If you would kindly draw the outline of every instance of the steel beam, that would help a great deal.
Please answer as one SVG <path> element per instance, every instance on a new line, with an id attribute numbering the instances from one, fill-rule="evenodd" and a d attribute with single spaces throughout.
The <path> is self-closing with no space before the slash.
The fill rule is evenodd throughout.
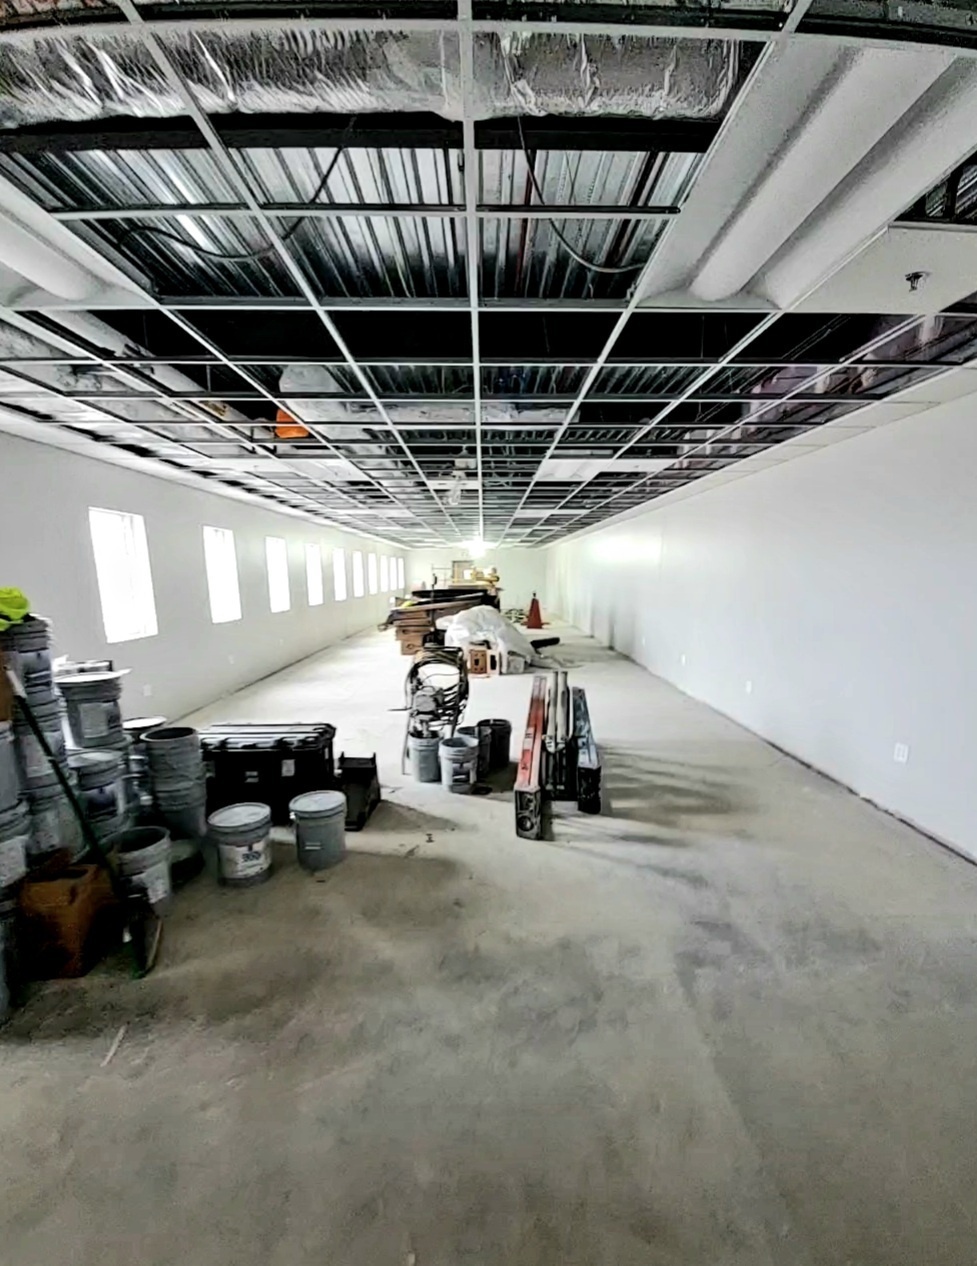
<path id="1" fill-rule="evenodd" d="M 667 219 L 679 214 L 679 208 L 671 205 L 623 206 L 575 204 L 534 205 L 505 203 L 476 205 L 475 216 L 479 219 L 587 220 L 602 221 Z M 258 203 L 264 214 L 292 218 L 314 218 L 379 217 L 397 219 L 432 218 L 464 218 L 467 212 L 464 204 L 334 203 L 265 203 Z M 51 213 L 54 219 L 63 223 L 118 221 L 180 217 L 234 219 L 252 219 L 251 209 L 238 203 L 187 204 L 147 203 L 139 206 L 79 208 Z"/>
<path id="2" fill-rule="evenodd" d="M 389 5 L 362 8 L 358 5 L 326 4 L 293 5 L 283 13 L 274 5 L 238 1 L 230 17 L 226 5 L 152 4 L 144 6 L 150 28 L 159 36 L 191 36 L 217 22 L 230 33 L 271 32 L 293 29 L 350 33 L 375 33 L 379 32 L 445 34 L 459 32 L 454 4 L 433 6 L 430 2 L 410 7 L 410 17 L 401 5 L 395 17 Z M 493 9 L 472 24 L 476 33 L 505 35 L 515 30 L 528 33 L 552 33 L 743 41 L 771 39 L 776 31 L 761 30 L 748 19 L 739 22 L 740 15 L 723 25 L 689 24 L 683 21 L 680 9 L 645 9 L 651 20 L 630 20 L 620 7 L 606 8 L 607 20 L 575 20 L 575 8 L 554 5 L 546 17 L 523 21 L 514 7 L 511 17 L 496 18 Z M 3 42 L 28 44 L 47 37 L 64 12 L 70 20 L 95 25 L 103 38 L 132 34 L 126 23 L 113 20 L 115 11 L 109 7 L 92 16 L 65 9 L 8 24 L 0 34 Z M 652 20 L 661 14 L 663 21 Z M 193 16 L 183 16 L 188 9 Z"/>
<path id="3" fill-rule="evenodd" d="M 340 114 L 216 114 L 209 116 L 215 134 L 227 149 L 296 149 L 351 148 L 464 149 L 464 125 L 435 115 L 406 113 L 349 116 Z M 540 150 L 627 152 L 659 151 L 701 153 L 707 150 L 719 127 L 717 120 L 667 120 L 602 117 L 527 116 L 522 122 L 527 147 Z M 125 117 L 86 121 L 51 122 L 0 131 L 0 153 L 31 155 L 82 151 L 151 150 L 200 150 L 206 148 L 189 106 L 186 116 L 150 121 Z M 473 120 L 476 149 L 519 150 L 522 144 L 516 119 Z M 143 38 L 155 40 L 156 26 L 145 26 Z"/>
<path id="4" fill-rule="evenodd" d="M 837 393 L 800 392 L 794 393 L 718 393 L 676 391 L 618 394 L 590 394 L 588 404 L 698 403 L 713 404 L 822 404 L 843 403 L 858 406 L 888 398 L 891 392 Z M 295 401 L 324 401 L 345 404 L 415 405 L 472 406 L 473 421 L 470 429 L 477 430 L 478 404 L 526 405 L 536 407 L 572 405 L 577 398 L 571 394 L 486 394 L 466 395 L 429 392 L 401 393 L 377 393 L 375 397 L 339 392 L 306 392 L 292 396 Z M 253 391 L 190 390 L 168 394 L 167 399 L 174 401 L 214 401 L 231 404 L 269 400 L 271 396 L 266 389 L 255 387 Z M 154 398 L 155 393 L 144 391 L 72 392 L 75 400 L 142 400 Z M 619 457 L 658 423 L 652 420 L 641 425 L 641 429 L 620 452 Z M 242 366 L 228 359 L 226 365 L 247 380 L 252 381 Z M 362 415 L 350 421 L 356 425 L 370 425 L 370 417 Z M 744 414 L 739 421 L 750 424 L 759 413 Z M 16 399 L 32 393 L 4 393 L 6 399 Z M 384 411 L 379 408 L 377 422 L 384 422 Z M 532 418 L 525 418 L 523 425 L 533 425 Z M 699 424 L 691 421 L 684 425 L 693 428 Z M 20 377 L 33 382 L 29 375 L 21 373 Z"/>
<path id="5" fill-rule="evenodd" d="M 790 13 L 775 42 L 768 44 L 754 65 L 746 82 L 741 88 L 725 118 L 704 165 L 708 164 L 710 156 L 721 149 L 724 136 L 733 125 L 762 76 L 765 65 L 775 56 L 786 40 L 791 38 L 814 0 L 794 0 Z M 779 314 L 771 313 L 765 317 L 742 339 L 738 341 L 718 366 L 708 369 L 696 378 L 689 388 L 689 393 L 707 383 L 720 368 L 729 363 L 755 339 L 775 322 Z M 656 252 L 652 252 L 637 282 L 627 309 L 617 323 L 603 352 L 604 359 L 612 353 L 614 346 L 628 319 L 636 309 L 643 292 L 645 277 L 656 257 Z M 588 373 L 577 401 L 571 409 L 564 428 L 555 437 L 553 446 L 554 450 L 595 383 L 601 362 Z M 658 416 L 659 420 L 682 401 L 673 401 Z M 524 506 L 535 483 L 534 479 L 527 490 L 519 508 Z M 514 514 L 503 534 L 508 532 L 515 518 Z M 557 508 L 564 508 L 567 498 Z"/>
<path id="6" fill-rule="evenodd" d="M 761 405 L 758 411 L 749 417 L 743 417 L 691 448 L 679 458 L 675 458 L 668 467 L 638 479 L 626 489 L 589 507 L 577 515 L 560 523 L 559 530 L 561 534 L 573 523 L 627 495 L 664 474 L 678 462 L 684 462 L 700 453 L 707 453 L 736 431 L 744 427 L 765 427 L 769 424 L 763 420 L 762 414 L 774 408 L 777 402 L 772 401 Z M 860 348 L 853 354 L 858 357 L 867 349 L 884 343 L 911 329 L 926 318 L 912 316 Z M 812 385 L 826 375 L 822 371 L 801 382 L 794 391 L 782 396 L 782 401 L 788 403 L 807 387 Z M 618 451 L 619 458 L 658 424 L 656 419 L 651 422 Z M 863 400 L 866 406 L 879 398 L 857 397 L 850 402 L 857 404 Z M 806 428 L 802 422 L 792 424 L 806 430 L 816 429 L 817 423 Z M 576 493 L 563 501 L 558 508 L 563 508 Z M 673 406 L 668 406 L 658 417 L 662 416 Z M 887 399 L 894 393 L 890 392 L 880 398 Z M 721 465 L 729 465 L 730 461 L 723 461 Z M 556 535 L 556 529 L 546 535 Z M 588 485 L 583 484 L 577 493 Z"/>
<path id="7" fill-rule="evenodd" d="M 267 297 L 163 296 L 160 300 L 151 302 L 132 293 L 103 299 L 87 299 L 79 301 L 46 299 L 42 302 L 24 301 L 10 306 L 18 311 L 33 312 L 82 311 L 86 312 L 148 309 L 158 304 L 168 310 L 246 312 L 316 312 L 304 297 L 276 296 Z M 328 312 L 468 312 L 469 299 L 449 297 L 367 298 L 337 296 L 320 298 L 318 306 Z M 589 314 L 618 313 L 626 306 L 623 300 L 488 298 L 482 297 L 480 311 L 495 313 L 572 313 Z"/>
<path id="8" fill-rule="evenodd" d="M 475 140 L 474 101 L 475 82 L 474 59 L 474 36 L 471 28 L 472 0 L 458 0 L 460 85 L 462 97 L 463 169 L 465 200 L 466 261 L 473 371 L 473 406 L 475 430 L 476 468 L 478 507 L 478 540 L 484 540 L 484 491 L 482 437 L 482 401 L 480 347 L 481 242 L 478 215 L 479 179 L 479 163 Z"/>
<path id="9" fill-rule="evenodd" d="M 645 282 L 657 258 L 658 251 L 653 249 L 635 280 L 628 300 L 609 335 L 595 363 L 588 371 L 579 392 L 571 405 L 563 424 L 555 435 L 547 457 L 551 456 L 582 406 L 607 360 L 611 355 L 629 319 L 638 308 L 643 296 Z M 714 138 L 711 153 L 717 152 L 723 143 L 723 139 L 739 115 L 771 52 L 769 46 L 754 65 L 746 82 L 740 89 Z M 517 514 L 525 505 L 536 482 L 534 476 L 500 538 L 500 545 L 511 528 Z M 776 316 L 769 316 L 756 327 L 756 332 L 773 322 Z M 810 3 L 810 0 L 799 0 L 800 4 Z M 710 160 L 707 153 L 705 163 Z"/>
<path id="10" fill-rule="evenodd" d="M 362 367 L 387 367 L 464 368 L 473 366 L 470 357 L 399 355 L 367 357 L 361 355 L 356 358 Z M 548 356 L 489 357 L 481 355 L 482 370 L 494 368 L 585 368 L 595 364 L 595 358 L 571 358 Z M 959 367 L 959 362 L 944 360 L 917 362 L 879 358 L 846 360 L 817 358 L 818 368 L 895 368 L 909 370 L 934 370 Z M 605 362 L 605 368 L 636 368 L 640 369 L 719 366 L 723 357 L 656 357 L 652 360 L 611 356 Z M 114 366 L 135 366 L 206 367 L 226 364 L 218 356 L 202 354 L 198 356 L 119 356 L 111 359 Z M 345 367 L 347 362 L 340 356 L 292 357 L 256 355 L 238 357 L 232 364 L 248 366 L 314 365 L 328 367 Z M 89 363 L 85 358 L 36 356 L 1 356 L 0 365 L 68 365 Z M 726 368 L 749 368 L 766 369 L 793 368 L 802 362 L 767 359 L 739 358 L 724 363 Z"/>
<path id="11" fill-rule="evenodd" d="M 188 414 L 184 425 L 203 426 L 221 438 L 218 442 L 233 443 L 247 451 L 275 456 L 259 443 L 250 440 L 236 431 L 233 424 L 224 424 L 203 408 L 173 402 L 171 407 L 185 410 Z M 0 318 L 28 334 L 51 343 L 58 343 L 81 354 L 84 348 L 74 337 L 51 331 L 7 309 L 0 308 Z M 181 424 L 176 420 L 168 418 L 138 423 L 103 409 L 95 409 L 109 425 L 131 426 L 136 425 L 143 427 L 148 437 L 181 444 L 170 436 L 157 432 L 153 426 L 175 426 Z M 101 369 L 125 382 L 139 377 L 131 370 L 121 370 L 112 361 L 87 350 L 85 359 L 79 358 L 78 363 Z M 48 396 L 70 402 L 79 398 L 75 395 L 48 384 L 40 383 L 30 397 Z M 299 491 L 294 491 L 291 499 L 309 503 L 305 510 L 323 520 L 322 508 L 314 499 Z M 33 420 L 78 430 L 82 428 L 54 417 L 40 419 L 33 415 L 23 414 Z M 166 388 L 159 384 L 154 384 L 157 397 L 161 402 L 170 403 Z M 279 499 L 255 490 L 255 494 L 263 499 L 275 501 Z M 166 464 L 173 464 L 165 458 L 153 455 L 154 459 Z M 340 494 L 358 506 L 353 498 L 340 490 Z M 14 377 L 25 377 L 14 370 L 7 369 Z M 323 481 L 319 486 L 331 490 L 333 486 Z M 342 528 L 327 516 L 325 521 Z M 135 445 L 123 445 L 125 449 Z M 178 469 L 186 469 L 177 463 Z M 196 446 L 188 443 L 189 449 Z M 0 407 L 4 400 L 0 396 Z"/>
<path id="12" fill-rule="evenodd" d="M 303 271 L 291 255 L 272 222 L 265 213 L 204 112 L 158 38 L 146 26 L 140 12 L 132 0 L 115 0 L 133 28 L 139 31 L 150 53 L 172 89 L 179 95 L 229 186 L 252 210 L 280 260 L 361 383 L 408 460 L 426 487 L 433 501 L 448 522 L 455 528 L 451 517 L 391 422 L 368 377 L 353 356 L 328 312 L 322 308 Z"/>

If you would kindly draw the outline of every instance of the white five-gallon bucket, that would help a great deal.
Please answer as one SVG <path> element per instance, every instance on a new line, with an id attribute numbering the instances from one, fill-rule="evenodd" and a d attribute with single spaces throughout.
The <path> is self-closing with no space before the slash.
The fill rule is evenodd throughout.
<path id="1" fill-rule="evenodd" d="M 289 809 L 295 824 L 297 856 L 300 865 L 311 872 L 324 869 L 340 861 L 345 855 L 345 825 L 347 802 L 343 793 L 333 790 L 305 792 L 290 802 Z"/>
<path id="2" fill-rule="evenodd" d="M 442 739 L 439 748 L 439 756 L 441 768 L 441 780 L 444 788 L 455 793 L 470 793 L 476 779 L 476 771 L 479 748 L 479 738 L 457 733 L 454 737 Z"/>
<path id="3" fill-rule="evenodd" d="M 209 837 L 217 849 L 220 881 L 227 886 L 250 886 L 267 880 L 271 874 L 272 861 L 269 838 L 271 829 L 271 809 L 266 804 L 244 802 L 214 811 L 207 819 Z"/>

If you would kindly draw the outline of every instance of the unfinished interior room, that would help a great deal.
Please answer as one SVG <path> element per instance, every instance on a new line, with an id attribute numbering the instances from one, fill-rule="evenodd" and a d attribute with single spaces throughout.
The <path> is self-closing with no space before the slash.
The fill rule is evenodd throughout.
<path id="1" fill-rule="evenodd" d="M 0 0 L 0 1256 L 6 1266 L 970 1266 L 977 1262 L 977 657 L 977 0 Z"/>

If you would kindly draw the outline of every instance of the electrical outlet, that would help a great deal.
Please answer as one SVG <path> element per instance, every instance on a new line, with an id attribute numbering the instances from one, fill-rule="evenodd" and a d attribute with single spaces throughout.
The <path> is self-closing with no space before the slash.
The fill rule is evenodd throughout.
<path id="1" fill-rule="evenodd" d="M 151 697 L 153 693 L 152 685 L 147 683 L 143 687 L 143 693 L 144 697 Z"/>
<path id="2" fill-rule="evenodd" d="M 904 743 L 896 743 L 894 747 L 893 758 L 896 763 L 904 764 L 908 762 L 910 753 L 910 749 L 908 745 Z"/>
<path id="3" fill-rule="evenodd" d="M 752 694 L 753 689 L 753 685 L 752 680 L 747 679 L 745 683 L 745 691 L 747 695 Z"/>

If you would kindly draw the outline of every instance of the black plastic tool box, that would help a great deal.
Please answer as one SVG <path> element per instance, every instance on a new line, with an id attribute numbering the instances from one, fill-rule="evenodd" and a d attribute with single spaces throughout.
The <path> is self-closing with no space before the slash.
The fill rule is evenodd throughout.
<path id="1" fill-rule="evenodd" d="M 340 787 L 347 799 L 346 829 L 353 831 L 361 830 L 381 800 L 381 791 L 375 753 L 369 757 L 350 757 L 342 753 L 339 759 L 339 773 Z"/>
<path id="2" fill-rule="evenodd" d="M 200 730 L 200 735 L 207 777 L 207 813 L 230 804 L 245 802 L 257 802 L 269 805 L 275 825 L 287 825 L 289 821 L 289 802 L 306 791 L 337 789 L 333 744 L 336 728 L 328 723 L 221 723 Z"/>

